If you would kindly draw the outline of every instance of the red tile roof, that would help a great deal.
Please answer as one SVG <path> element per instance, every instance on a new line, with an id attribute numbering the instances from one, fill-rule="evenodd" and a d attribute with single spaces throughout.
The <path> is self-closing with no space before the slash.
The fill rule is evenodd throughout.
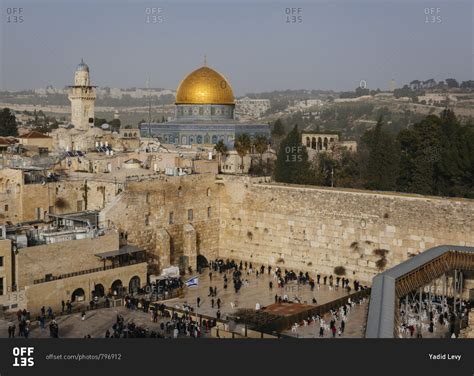
<path id="1" fill-rule="evenodd" d="M 18 137 L 23 138 L 31 139 L 36 138 L 52 138 L 42 133 L 36 131 L 32 131 L 30 132 L 29 132 Z"/>
<path id="2" fill-rule="evenodd" d="M 18 142 L 19 141 L 14 138 L 10 137 L 0 137 L 0 145 L 10 145 L 14 144 Z"/>

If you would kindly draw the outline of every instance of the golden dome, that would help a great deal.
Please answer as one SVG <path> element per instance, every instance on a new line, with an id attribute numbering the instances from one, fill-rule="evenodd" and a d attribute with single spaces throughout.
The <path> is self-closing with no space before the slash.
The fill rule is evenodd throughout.
<path id="1" fill-rule="evenodd" d="M 177 90 L 176 99 L 176 104 L 226 104 L 224 105 L 234 104 L 234 97 L 232 89 L 229 83 L 223 75 L 212 69 L 206 66 L 204 66 L 192 72 L 182 80 Z"/>

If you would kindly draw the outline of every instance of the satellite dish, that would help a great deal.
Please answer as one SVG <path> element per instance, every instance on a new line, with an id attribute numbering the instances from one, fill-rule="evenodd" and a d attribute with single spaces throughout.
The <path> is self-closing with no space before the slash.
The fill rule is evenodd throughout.
<path id="1" fill-rule="evenodd" d="M 109 128 L 110 127 L 109 124 L 105 123 L 101 125 L 101 128 L 104 129 L 104 130 Z"/>

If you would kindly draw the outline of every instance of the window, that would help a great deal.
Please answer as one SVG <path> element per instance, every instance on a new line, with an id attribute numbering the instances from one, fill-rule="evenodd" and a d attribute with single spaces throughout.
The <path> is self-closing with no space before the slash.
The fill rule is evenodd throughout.
<path id="1" fill-rule="evenodd" d="M 4 278 L 0 278 L 0 296 L 4 295 Z"/>
<path id="2" fill-rule="evenodd" d="M 2 256 L 0 256 L 0 267 L 3 267 L 4 265 L 4 257 Z"/>
<path id="3" fill-rule="evenodd" d="M 174 222 L 174 214 L 175 213 L 171 212 L 169 214 L 169 224 L 173 224 Z"/>
<path id="4" fill-rule="evenodd" d="M 35 208 L 36 219 L 39 220 L 41 220 L 42 209 L 40 208 Z"/>
<path id="5" fill-rule="evenodd" d="M 193 220 L 193 209 L 188 209 L 188 220 L 191 221 Z"/>
<path id="6" fill-rule="evenodd" d="M 212 210 L 211 207 L 208 207 L 207 212 L 208 218 L 211 218 L 211 214 Z"/>
<path id="7" fill-rule="evenodd" d="M 7 212 L 9 208 L 7 203 L 4 207 L 4 211 Z"/>

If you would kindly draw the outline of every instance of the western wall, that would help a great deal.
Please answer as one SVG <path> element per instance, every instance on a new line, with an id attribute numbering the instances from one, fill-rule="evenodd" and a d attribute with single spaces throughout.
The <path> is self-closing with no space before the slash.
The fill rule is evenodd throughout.
<path id="1" fill-rule="evenodd" d="M 429 248 L 442 244 L 457 245 L 474 245 L 474 200 L 452 199 L 404 194 L 302 186 L 290 186 L 273 183 L 260 183 L 254 179 L 224 178 L 220 192 L 220 229 L 219 256 L 263 263 L 278 264 L 283 268 L 321 272 L 325 274 L 334 274 L 334 267 L 343 266 L 347 276 L 370 284 L 373 276 L 386 268 L 393 266 Z"/>
<path id="2" fill-rule="evenodd" d="M 194 257 L 199 253 L 210 260 L 218 257 L 276 265 L 289 269 L 334 274 L 335 267 L 343 267 L 347 277 L 369 283 L 377 273 L 427 249 L 441 244 L 474 245 L 474 200 L 452 199 L 416 195 L 302 186 L 291 186 L 267 182 L 265 178 L 257 178 L 205 174 L 179 177 L 167 177 L 159 180 L 132 183 L 101 212 L 101 222 L 110 227 L 115 227 L 126 233 L 129 242 L 146 248 L 160 269 L 169 265 L 178 265 L 182 256 Z M 193 219 L 188 219 L 188 209 L 193 209 Z M 173 218 L 170 224 L 170 212 Z"/>

